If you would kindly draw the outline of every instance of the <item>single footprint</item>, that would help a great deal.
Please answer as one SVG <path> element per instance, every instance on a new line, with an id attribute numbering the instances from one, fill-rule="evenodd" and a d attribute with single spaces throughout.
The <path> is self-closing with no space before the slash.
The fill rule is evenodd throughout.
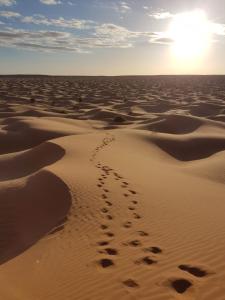
<path id="1" fill-rule="evenodd" d="M 182 294 L 187 291 L 187 289 L 191 287 L 192 285 L 192 283 L 186 279 L 184 279 L 180 278 L 182 279 L 177 279 L 172 281 L 171 284 L 171 285 L 175 290 L 177 293 Z"/>
<path id="2" fill-rule="evenodd" d="M 125 193 L 124 194 L 123 193 L 124 197 L 129 197 L 129 195 Z"/>
<path id="3" fill-rule="evenodd" d="M 133 280 L 132 279 L 128 279 L 124 281 L 123 280 L 123 284 L 126 286 L 130 288 L 138 288 L 139 286 L 139 284 Z"/>
<path id="4" fill-rule="evenodd" d="M 108 213 L 108 209 L 107 208 L 103 208 L 102 207 L 101 212 L 106 213 Z"/>
<path id="5" fill-rule="evenodd" d="M 128 209 L 132 211 L 135 210 L 135 207 L 129 206 Z"/>
<path id="6" fill-rule="evenodd" d="M 106 268 L 114 266 L 114 262 L 110 259 L 106 258 L 99 260 L 98 264 L 99 262 L 99 264 L 102 268 Z"/>
<path id="7" fill-rule="evenodd" d="M 111 232 L 105 232 L 104 234 L 108 236 L 109 237 L 114 237 L 114 234 Z"/>
<path id="8" fill-rule="evenodd" d="M 145 236 L 149 236 L 149 234 L 144 231 L 138 231 L 138 234 L 143 237 Z"/>
<path id="9" fill-rule="evenodd" d="M 128 221 L 124 223 L 123 226 L 123 227 L 127 228 L 131 228 L 132 224 L 132 222 Z"/>
<path id="10" fill-rule="evenodd" d="M 127 243 L 124 244 L 132 247 L 136 247 L 141 246 L 141 242 L 138 240 L 131 240 L 133 241 L 130 241 Z"/>
<path id="11" fill-rule="evenodd" d="M 141 264 L 150 265 L 158 263 L 157 262 L 157 261 L 150 258 L 151 257 L 146 256 L 146 257 L 140 259 L 135 262 L 137 264 Z"/>
<path id="12" fill-rule="evenodd" d="M 108 226 L 104 224 L 103 224 L 99 227 L 103 230 L 109 229 L 108 228 Z"/>
<path id="13" fill-rule="evenodd" d="M 112 248 L 105 248 L 104 251 L 106 254 L 114 256 L 114 255 L 118 255 L 118 251 L 116 249 Z"/>
<path id="14" fill-rule="evenodd" d="M 156 254 L 162 253 L 162 250 L 158 247 L 153 246 L 155 247 L 151 247 L 145 248 L 142 250 L 145 252 L 150 252 Z"/>
<path id="15" fill-rule="evenodd" d="M 139 214 L 135 213 L 133 215 L 135 219 L 140 219 L 141 217 Z"/>
<path id="16" fill-rule="evenodd" d="M 130 193 L 133 194 L 137 194 L 137 192 L 133 190 L 129 190 Z"/>
<path id="17" fill-rule="evenodd" d="M 109 190 L 108 189 L 104 189 L 103 188 L 104 192 L 109 193 Z"/>
<path id="18" fill-rule="evenodd" d="M 104 194 L 102 194 L 102 198 L 105 199 L 107 199 L 107 196 Z"/>
<path id="19" fill-rule="evenodd" d="M 184 271 L 188 272 L 193 275 L 197 277 L 204 277 L 209 274 L 205 271 L 197 267 L 195 267 L 187 265 L 179 265 L 178 268 Z"/>
<path id="20" fill-rule="evenodd" d="M 105 201 L 105 202 L 108 206 L 112 206 L 112 203 L 109 201 Z"/>
<path id="21" fill-rule="evenodd" d="M 108 220 L 112 220 L 114 218 L 110 215 L 106 215 L 106 217 Z"/>
<path id="22" fill-rule="evenodd" d="M 97 245 L 102 246 L 106 246 L 110 243 L 107 241 L 99 241 L 97 244 Z"/>

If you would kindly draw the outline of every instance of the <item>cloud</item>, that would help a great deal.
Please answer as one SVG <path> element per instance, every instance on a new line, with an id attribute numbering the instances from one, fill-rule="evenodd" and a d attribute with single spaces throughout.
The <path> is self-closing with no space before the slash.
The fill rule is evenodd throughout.
<path id="1" fill-rule="evenodd" d="M 45 31 L 41 30 L 37 31 L 26 30 L 22 29 L 6 28 L 0 31 L 0 43 L 1 47 L 21 48 L 31 50 L 53 52 L 73 52 L 88 53 L 90 50 L 98 48 L 128 48 L 132 47 L 142 39 L 148 40 L 157 36 L 153 33 L 147 32 L 135 32 L 114 24 L 109 24 L 107 23 L 93 27 L 92 32 L 89 32 L 84 35 L 79 35 L 79 36 L 69 32 L 59 31 Z"/>
<path id="2" fill-rule="evenodd" d="M 172 18 L 174 15 L 169 12 L 160 12 L 156 13 L 149 13 L 148 16 L 158 20 L 167 19 Z"/>
<path id="3" fill-rule="evenodd" d="M 19 13 L 11 11 L 0 11 L 0 16 L 6 18 L 17 18 L 22 16 L 19 14 Z"/>
<path id="4" fill-rule="evenodd" d="M 127 3 L 123 1 L 123 2 L 120 3 L 120 11 L 123 13 L 125 13 L 131 10 L 131 7 L 127 4 L 129 3 Z"/>
<path id="5" fill-rule="evenodd" d="M 61 4 L 61 1 L 57 0 L 40 0 L 40 2 L 46 5 L 56 5 Z"/>
<path id="6" fill-rule="evenodd" d="M 66 32 L 48 31 L 35 31 L 21 30 L 10 28 L 0 31 L 0 43 L 2 47 L 20 48 L 32 50 L 45 51 L 49 52 L 50 51 L 71 51 L 75 52 L 80 51 L 76 45 L 76 44 L 71 42 L 71 34 Z"/>
<path id="7" fill-rule="evenodd" d="M 86 20 L 74 19 L 75 18 L 69 19 L 65 19 L 62 17 L 61 17 L 57 19 L 51 19 L 44 17 L 46 16 L 39 15 L 35 15 L 33 16 L 28 16 L 21 18 L 21 21 L 24 23 L 32 23 L 38 25 L 42 25 L 60 27 L 64 28 L 79 29 L 88 29 L 93 26 L 94 23 L 95 25 L 95 22 L 90 20 Z"/>
<path id="8" fill-rule="evenodd" d="M 16 1 L 14 0 L 0 0 L 0 6 L 11 6 L 16 4 Z"/>
<path id="9" fill-rule="evenodd" d="M 215 35 L 225 36 L 225 24 L 213 23 L 211 25 L 211 29 L 212 33 L 217 34 Z"/>
<path id="10" fill-rule="evenodd" d="M 174 41 L 174 40 L 168 37 L 161 37 L 160 35 L 155 37 L 152 38 L 152 40 L 151 38 L 149 42 L 153 44 L 156 44 L 169 45 L 175 42 Z"/>

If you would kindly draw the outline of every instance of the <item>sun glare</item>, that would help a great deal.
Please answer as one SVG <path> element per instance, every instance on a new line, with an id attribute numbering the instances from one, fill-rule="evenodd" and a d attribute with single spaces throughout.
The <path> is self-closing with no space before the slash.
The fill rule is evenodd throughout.
<path id="1" fill-rule="evenodd" d="M 187 62 L 193 61 L 199 58 L 204 55 L 209 47 L 211 37 L 210 28 L 210 23 L 205 12 L 201 10 L 194 10 L 196 11 L 180 13 L 174 16 L 169 28 L 169 37 L 173 40 L 172 47 L 172 51 L 176 58 Z"/>

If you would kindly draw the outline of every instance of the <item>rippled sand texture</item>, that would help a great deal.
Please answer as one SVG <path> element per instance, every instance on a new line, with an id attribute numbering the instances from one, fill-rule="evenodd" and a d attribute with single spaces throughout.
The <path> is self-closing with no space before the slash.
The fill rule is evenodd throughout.
<path id="1" fill-rule="evenodd" d="M 165 300 L 182 299 L 197 300 L 225 300 L 225 128 L 225 76 L 113 77 L 75 77 L 13 76 L 0 78 L 0 300 L 109 300 L 119 299 L 130 300 L 138 299 Z"/>

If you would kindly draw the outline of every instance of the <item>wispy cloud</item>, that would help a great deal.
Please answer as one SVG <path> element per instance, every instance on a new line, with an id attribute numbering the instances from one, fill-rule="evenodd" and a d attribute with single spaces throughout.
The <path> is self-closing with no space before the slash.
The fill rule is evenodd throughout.
<path id="1" fill-rule="evenodd" d="M 155 13 L 148 13 L 148 16 L 158 20 L 163 19 L 168 19 L 173 17 L 174 15 L 172 13 L 168 12 L 159 12 Z"/>
<path id="2" fill-rule="evenodd" d="M 112 24 L 104 24 L 93 27 L 93 32 L 86 35 L 74 35 L 73 33 L 57 31 L 31 31 L 20 29 L 6 28 L 0 32 L 0 43 L 2 47 L 22 48 L 24 49 L 40 51 L 68 52 L 81 52 L 85 53 L 90 52 L 91 49 L 102 48 L 128 48 L 132 47 L 137 43 L 139 39 L 144 37 L 147 40 L 157 36 L 153 33 L 147 32 L 133 32 L 123 27 Z"/>
<path id="3" fill-rule="evenodd" d="M 0 11 L 0 16 L 6 18 L 17 18 L 22 16 L 19 14 L 19 13 L 11 11 Z"/>
<path id="4" fill-rule="evenodd" d="M 0 6 L 11 6 L 16 4 L 16 1 L 14 0 L 0 0 Z"/>
<path id="5" fill-rule="evenodd" d="M 131 10 L 131 8 L 128 4 L 127 2 L 123 1 L 120 3 L 120 11 L 123 13 L 125 13 Z"/>
<path id="6" fill-rule="evenodd" d="M 65 19 L 62 17 L 61 17 L 57 19 L 50 19 L 44 16 L 40 15 L 33 15 L 35 16 L 30 16 L 22 17 L 21 20 L 24 23 L 32 23 L 38 25 L 42 25 L 60 27 L 64 28 L 79 29 L 87 29 L 94 25 L 95 23 L 95 22 L 90 20 L 86 20 L 74 19 L 75 18 L 69 19 Z"/>
<path id="7" fill-rule="evenodd" d="M 40 0 L 40 2 L 46 5 L 56 5 L 61 4 L 61 1 L 57 0 Z"/>

